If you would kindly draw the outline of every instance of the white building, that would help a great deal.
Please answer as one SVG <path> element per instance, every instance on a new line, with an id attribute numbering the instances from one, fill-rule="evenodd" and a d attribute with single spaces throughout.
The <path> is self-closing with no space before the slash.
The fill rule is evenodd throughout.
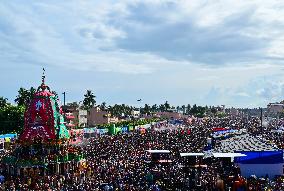
<path id="1" fill-rule="evenodd" d="M 87 110 L 81 110 L 80 108 L 78 115 L 79 127 L 86 127 L 87 125 Z"/>
<path id="2" fill-rule="evenodd" d="M 140 115 L 140 111 L 134 110 L 132 110 L 131 113 L 132 116 L 136 118 L 138 118 Z"/>

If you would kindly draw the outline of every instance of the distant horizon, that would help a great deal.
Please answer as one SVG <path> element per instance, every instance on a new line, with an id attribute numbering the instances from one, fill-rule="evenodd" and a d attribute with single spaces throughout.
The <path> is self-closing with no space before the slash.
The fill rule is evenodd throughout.
<path id="1" fill-rule="evenodd" d="M 218 105 L 202 105 L 194 103 L 178 104 L 173 104 L 169 102 L 168 102 L 172 108 L 172 106 L 174 106 L 176 110 L 177 108 L 175 107 L 185 105 L 187 108 L 188 104 L 191 106 L 191 107 L 196 104 L 197 106 L 208 107 L 222 107 L 222 105 L 226 106 L 225 107 L 225 109 L 232 109 L 230 108 L 239 109 L 252 109 L 267 108 L 268 103 L 265 107 L 256 107 L 252 108 L 244 107 L 235 107 L 231 106 L 229 107 L 225 105 L 224 104 Z M 130 106 L 132 106 L 136 108 L 143 107 L 147 104 L 150 106 L 152 106 L 156 104 L 158 106 L 165 103 L 155 103 L 151 104 L 147 103 L 143 103 L 142 105 L 136 104 L 118 103 L 109 104 L 104 101 L 101 102 L 97 102 L 97 98 L 95 98 L 96 102 L 95 106 L 93 107 L 98 106 L 102 104 L 104 102 L 106 103 L 106 106 L 112 106 L 116 104 L 120 105 L 123 104 Z M 67 105 L 76 102 L 79 106 L 83 105 L 82 103 L 83 99 L 79 101 L 74 100 L 72 101 L 64 101 L 66 102 L 65 104 Z M 13 105 L 17 105 L 17 103 L 15 101 L 16 97 L 12 100 L 4 96 L 1 96 L 0 94 L 0 97 L 7 98 L 8 100 L 7 102 Z M 62 106 L 64 105 L 63 101 L 63 96 L 59 95 L 58 96 L 60 105 Z M 51 89 L 51 91 L 55 91 L 58 95 L 59 93 L 54 90 Z M 32 88 L 30 87 L 28 88 L 24 88 L 27 89 Z M 36 89 L 38 88 L 36 87 L 32 87 Z M 62 98 L 62 101 L 61 99 L 59 98 Z M 94 93 L 93 90 L 92 92 Z M 278 103 L 277 101 L 276 103 Z M 142 99 L 141 100 L 142 102 Z"/>
<path id="2" fill-rule="evenodd" d="M 253 1 L 175 1 L 170 0 L 160 1 L 153 0 L 121 1 L 117 2 L 109 1 L 94 1 L 88 0 L 80 2 L 71 0 L 66 2 L 51 1 L 45 2 L 32 1 L 24 2 L 17 0 L 2 2 L 0 6 L 0 95 L 13 102 L 20 87 L 26 88 L 39 87 L 41 80 L 42 66 L 46 69 L 46 82 L 58 95 L 62 102 L 62 92 L 67 92 L 66 101 L 83 100 L 83 96 L 87 89 L 92 90 L 97 97 L 97 103 L 105 102 L 109 105 L 124 103 L 128 105 L 161 104 L 167 101 L 174 105 L 196 104 L 202 106 L 224 105 L 228 108 L 251 108 L 266 107 L 268 103 L 281 102 L 284 98 L 284 53 L 283 48 L 284 30 L 282 26 L 284 19 L 284 2 L 273 0 L 265 2 L 259 0 Z M 143 102 L 139 103 L 135 100 L 142 98 Z"/>

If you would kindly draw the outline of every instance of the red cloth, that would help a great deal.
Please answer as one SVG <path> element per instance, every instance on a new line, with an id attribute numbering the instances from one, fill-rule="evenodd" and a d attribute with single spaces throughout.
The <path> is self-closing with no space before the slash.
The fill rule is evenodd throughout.
<path id="1" fill-rule="evenodd" d="M 187 131 L 188 136 L 191 132 L 190 130 L 187 130 Z"/>
<path id="2" fill-rule="evenodd" d="M 39 137 L 45 140 L 50 139 L 56 139 L 55 128 L 54 112 L 52 107 L 52 103 L 49 97 L 46 95 L 54 95 L 49 92 L 36 92 L 35 97 L 31 102 L 26 112 L 25 113 L 25 121 L 24 130 L 20 137 L 20 140 L 31 140 L 35 138 L 35 137 Z M 42 96 L 47 96 L 47 97 L 43 98 Z"/>
<path id="3" fill-rule="evenodd" d="M 216 127 L 211 129 L 214 131 L 223 131 L 228 129 L 221 127 L 220 127 Z"/>

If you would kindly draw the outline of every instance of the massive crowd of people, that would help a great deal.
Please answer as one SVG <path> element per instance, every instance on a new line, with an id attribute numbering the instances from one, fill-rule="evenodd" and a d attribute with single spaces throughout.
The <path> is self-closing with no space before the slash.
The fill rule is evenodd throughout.
<path id="1" fill-rule="evenodd" d="M 83 170 L 66 173 L 59 175 L 48 175 L 34 179 L 31 177 L 5 177 L 6 181 L 2 184 L 2 188 L 6 190 L 93 190 L 113 191 L 118 190 L 124 191 L 147 190 L 222 190 L 262 190 L 266 189 L 279 190 L 283 189 L 283 177 L 276 177 L 273 181 L 266 177 L 251 177 L 247 179 L 239 175 L 241 174 L 239 167 L 229 164 L 225 165 L 224 161 L 217 158 L 210 157 L 202 160 L 196 157 L 196 165 L 188 165 L 187 161 L 179 154 L 185 152 L 192 152 L 197 153 L 202 152 L 207 144 L 207 140 L 213 127 L 229 127 L 233 129 L 238 129 L 245 128 L 251 135 L 257 135 L 261 132 L 263 136 L 268 138 L 276 143 L 281 144 L 283 137 L 279 134 L 270 135 L 270 130 L 281 124 L 280 122 L 272 121 L 262 129 L 260 119 L 256 117 L 233 117 L 219 118 L 207 117 L 209 118 L 196 119 L 183 126 L 165 123 L 162 127 L 148 129 L 144 132 L 136 131 L 112 136 L 106 135 L 86 140 L 85 144 L 81 144 L 87 163 L 86 167 Z M 171 150 L 170 155 L 164 157 L 168 158 L 162 162 L 153 161 L 150 153 L 145 150 Z"/>

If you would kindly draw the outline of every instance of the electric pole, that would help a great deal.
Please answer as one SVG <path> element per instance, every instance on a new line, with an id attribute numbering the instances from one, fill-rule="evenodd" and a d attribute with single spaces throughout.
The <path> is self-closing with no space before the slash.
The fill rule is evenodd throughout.
<path id="1" fill-rule="evenodd" d="M 64 98 L 64 107 L 65 105 L 65 100 L 66 92 L 61 93 L 63 94 Z"/>

